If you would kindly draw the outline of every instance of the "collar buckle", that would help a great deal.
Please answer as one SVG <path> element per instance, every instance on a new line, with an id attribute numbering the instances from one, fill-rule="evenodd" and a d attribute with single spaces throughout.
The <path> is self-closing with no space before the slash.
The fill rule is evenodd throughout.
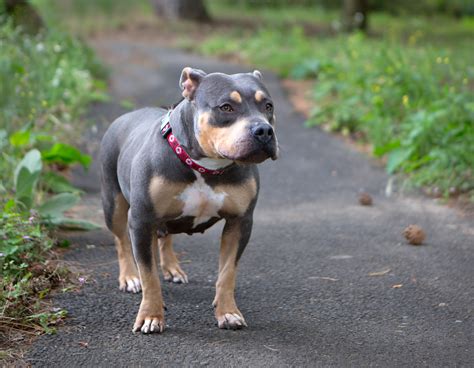
<path id="1" fill-rule="evenodd" d="M 172 129 L 171 128 L 170 121 L 170 117 L 172 110 L 169 110 L 166 115 L 162 118 L 161 127 L 161 133 L 164 139 L 168 138 L 167 137 L 170 133 Z"/>

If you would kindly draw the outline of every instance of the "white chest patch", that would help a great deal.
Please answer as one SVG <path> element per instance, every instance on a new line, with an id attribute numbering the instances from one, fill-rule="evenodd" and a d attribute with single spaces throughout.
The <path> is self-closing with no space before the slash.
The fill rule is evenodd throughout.
<path id="1" fill-rule="evenodd" d="M 190 216 L 194 217 L 193 227 L 206 222 L 212 217 L 218 217 L 218 212 L 223 206 L 226 193 L 217 193 L 208 185 L 207 185 L 202 177 L 199 173 L 196 173 L 197 179 L 193 184 L 189 186 L 180 194 L 179 198 L 184 204 L 182 216 Z"/>

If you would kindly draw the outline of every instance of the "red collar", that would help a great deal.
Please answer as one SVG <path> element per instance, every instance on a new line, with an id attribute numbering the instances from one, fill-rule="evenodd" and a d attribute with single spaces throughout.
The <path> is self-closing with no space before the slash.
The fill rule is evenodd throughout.
<path id="1" fill-rule="evenodd" d="M 224 169 L 218 170 L 214 170 L 206 168 L 200 165 L 194 161 L 184 149 L 179 142 L 172 132 L 172 129 L 170 123 L 170 116 L 173 110 L 169 110 L 167 114 L 162 118 L 161 127 L 161 133 L 164 139 L 166 139 L 173 150 L 180 160 L 185 164 L 194 170 L 198 171 L 200 173 L 215 175 L 220 175 L 224 173 Z"/>

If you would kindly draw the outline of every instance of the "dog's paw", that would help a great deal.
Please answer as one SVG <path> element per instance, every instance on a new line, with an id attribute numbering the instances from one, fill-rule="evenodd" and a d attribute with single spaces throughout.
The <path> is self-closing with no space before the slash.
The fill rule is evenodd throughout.
<path id="1" fill-rule="evenodd" d="M 164 278 L 167 281 L 180 284 L 181 283 L 188 283 L 188 278 L 185 272 L 180 268 L 179 264 L 175 264 L 171 265 L 162 265 L 162 267 Z"/>
<path id="2" fill-rule="evenodd" d="M 218 325 L 219 328 L 224 329 L 230 329 L 234 330 L 241 329 L 244 327 L 247 327 L 247 323 L 246 323 L 244 318 L 243 317 L 240 313 L 223 313 L 225 314 L 217 315 L 216 317 Z"/>
<path id="3" fill-rule="evenodd" d="M 143 334 L 156 333 L 162 333 L 165 328 L 165 322 L 163 316 L 151 316 L 141 317 L 140 314 L 137 318 L 133 327 L 133 332 L 137 332 L 141 331 Z"/>
<path id="4" fill-rule="evenodd" d="M 119 278 L 119 287 L 120 291 L 126 292 L 139 293 L 141 290 L 141 283 L 139 278 L 138 275 L 121 275 Z"/>

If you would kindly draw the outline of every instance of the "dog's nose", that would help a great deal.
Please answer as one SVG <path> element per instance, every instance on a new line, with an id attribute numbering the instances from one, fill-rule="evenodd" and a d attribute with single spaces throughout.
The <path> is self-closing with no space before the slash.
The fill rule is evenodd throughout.
<path id="1" fill-rule="evenodd" d="M 257 124 L 251 128 L 251 132 L 254 137 L 260 142 L 264 144 L 269 142 L 272 138 L 274 133 L 272 126 L 266 123 L 259 123 Z"/>

